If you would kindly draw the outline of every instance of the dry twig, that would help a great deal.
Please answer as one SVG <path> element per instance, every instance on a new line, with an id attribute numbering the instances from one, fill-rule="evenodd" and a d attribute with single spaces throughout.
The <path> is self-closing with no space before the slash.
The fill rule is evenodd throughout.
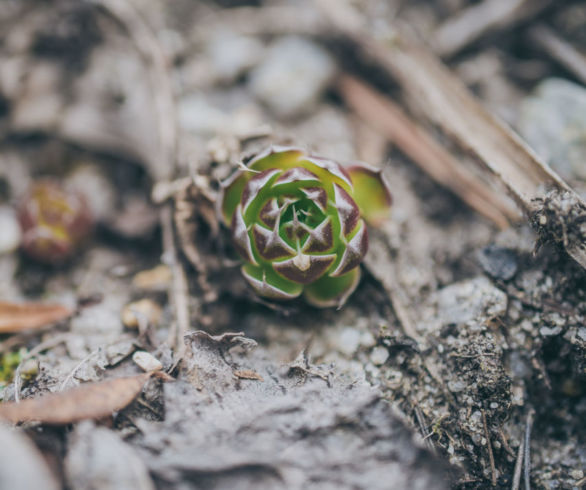
<path id="1" fill-rule="evenodd" d="M 531 437 L 531 433 L 535 411 L 533 408 L 530 408 L 527 415 L 525 431 L 524 446 L 524 478 L 525 490 L 530 490 L 531 488 L 530 476 L 531 468 L 530 445 Z"/>
<path id="2" fill-rule="evenodd" d="M 524 445 L 523 439 L 520 444 L 518 449 L 517 458 L 515 463 L 513 479 L 512 483 L 511 490 L 519 490 L 523 465 Z"/>
<path id="3" fill-rule="evenodd" d="M 510 221 L 516 221 L 520 216 L 499 194 L 493 191 L 480 179 L 466 169 L 422 127 L 414 122 L 395 104 L 391 100 L 352 76 L 347 75 L 340 78 L 339 90 L 347 102 L 357 113 L 398 146 L 400 150 L 409 157 L 435 180 L 456 194 L 473 209 L 496 224 L 501 229 L 508 227 Z"/>
<path id="4" fill-rule="evenodd" d="M 485 435 L 487 442 L 487 448 L 488 452 L 491 471 L 491 483 L 493 487 L 496 487 L 497 481 L 497 476 L 494 457 L 492 448 L 492 444 L 487 422 L 485 410 L 481 410 Z"/>
<path id="5" fill-rule="evenodd" d="M 178 136 L 174 94 L 168 59 L 156 36 L 139 11 L 129 2 L 125 0 L 95 0 L 99 6 L 116 21 L 120 24 L 127 33 L 149 69 L 149 74 L 151 79 L 153 99 L 156 107 L 161 151 L 161 165 L 157 167 L 161 172 L 157 177 L 162 179 L 171 177 L 176 167 L 177 161 L 177 150 Z"/>
<path id="6" fill-rule="evenodd" d="M 172 269 L 173 274 L 173 278 L 169 295 L 172 300 L 174 307 L 174 321 L 169 332 L 169 343 L 175 350 L 174 366 L 182 359 L 186 348 L 183 338 L 189 329 L 189 308 L 188 299 L 189 293 L 186 275 L 183 265 L 179 259 L 175 242 L 173 223 L 172 210 L 169 204 L 165 204 L 161 211 L 161 220 L 163 235 L 164 262 Z"/>
<path id="7" fill-rule="evenodd" d="M 450 18 L 438 27 L 431 42 L 436 52 L 442 56 L 452 56 L 475 41 L 489 33 L 511 27 L 511 26 L 528 20 L 540 13 L 547 7 L 553 3 L 551 0 L 484 0 L 483 2 L 476 4 L 458 12 L 454 17 Z"/>
<path id="8" fill-rule="evenodd" d="M 582 83 L 586 84 L 586 55 L 577 49 L 558 35 L 555 31 L 543 24 L 538 24 L 530 28 L 528 33 L 528 37 L 532 43 L 541 48 L 553 59 L 577 77 Z"/>

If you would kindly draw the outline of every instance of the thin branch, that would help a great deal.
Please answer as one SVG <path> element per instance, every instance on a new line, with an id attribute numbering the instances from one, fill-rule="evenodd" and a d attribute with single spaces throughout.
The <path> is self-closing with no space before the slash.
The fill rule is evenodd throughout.
<path id="1" fill-rule="evenodd" d="M 436 30 L 430 43 L 439 55 L 448 57 L 462 50 L 474 42 L 490 33 L 512 27 L 516 24 L 526 21 L 536 16 L 553 3 L 553 0 L 485 0 L 460 11 L 454 16 L 443 22 Z"/>
<path id="2" fill-rule="evenodd" d="M 341 77 L 338 85 L 339 90 L 346 101 L 362 118 L 397 145 L 399 149 L 436 181 L 456 194 L 473 209 L 496 224 L 501 229 L 508 227 L 510 221 L 519 220 L 519 213 L 506 202 L 500 194 L 491 190 L 485 183 L 464 167 L 447 151 L 421 126 L 412 121 L 401 109 L 388 98 L 354 77 L 346 75 Z"/>
<path id="3" fill-rule="evenodd" d="M 27 353 L 21 360 L 14 374 L 14 392 L 15 402 L 20 402 L 20 393 L 22 384 L 21 373 L 22 367 L 25 362 L 41 353 L 41 352 L 52 348 L 66 341 L 71 335 L 70 333 L 64 333 L 52 337 L 41 343 Z"/>
<path id="4" fill-rule="evenodd" d="M 543 50 L 553 59 L 579 79 L 582 83 L 586 84 L 586 55 L 577 49 L 558 35 L 555 31 L 543 24 L 538 24 L 530 28 L 528 35 L 529 41 Z"/>
<path id="5" fill-rule="evenodd" d="M 175 366 L 182 358 L 186 347 L 183 338 L 189 329 L 190 321 L 188 295 L 189 297 L 188 285 L 185 270 L 178 256 L 174 235 L 172 209 L 169 204 L 165 204 L 161 210 L 161 220 L 163 240 L 163 261 L 172 268 L 173 278 L 169 294 L 174 306 L 174 321 L 169 332 L 169 343 L 175 350 Z"/>
<path id="6" fill-rule="evenodd" d="M 59 391 L 63 391 L 71 380 L 80 367 L 100 352 L 101 348 L 99 347 L 93 351 L 81 360 L 71 371 L 64 380 L 61 385 Z"/>
<path id="7" fill-rule="evenodd" d="M 170 179 L 176 169 L 177 159 L 178 131 L 173 87 L 168 58 L 151 27 L 147 23 L 140 12 L 128 0 L 94 0 L 102 9 L 121 25 L 127 33 L 149 69 L 153 100 L 157 110 L 157 117 L 161 150 L 161 165 L 157 167 L 160 171 L 160 175 L 154 176 L 158 179 Z"/>
<path id="8" fill-rule="evenodd" d="M 530 474 L 531 470 L 530 446 L 531 438 L 531 433 L 535 411 L 533 408 L 530 408 L 527 415 L 525 431 L 524 448 L 524 482 L 525 490 L 531 490 Z"/>
<path id="9" fill-rule="evenodd" d="M 496 488 L 497 482 L 497 475 L 495 466 L 495 462 L 492 448 L 492 444 L 487 422 L 486 414 L 483 408 L 481 411 L 485 435 L 487 442 L 487 446 L 488 452 L 491 471 L 491 485 Z"/>
<path id="10" fill-rule="evenodd" d="M 512 483 L 511 490 L 519 490 L 522 472 L 523 465 L 524 445 L 524 441 L 522 440 L 519 446 L 517 454 L 517 458 L 515 463 L 514 472 Z"/>

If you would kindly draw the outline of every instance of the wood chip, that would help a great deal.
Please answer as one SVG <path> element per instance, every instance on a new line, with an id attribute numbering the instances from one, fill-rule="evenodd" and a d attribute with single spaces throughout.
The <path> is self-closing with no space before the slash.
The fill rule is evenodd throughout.
<path id="1" fill-rule="evenodd" d="M 117 378 L 95 383 L 88 383 L 67 391 L 49 394 L 36 398 L 26 399 L 19 403 L 9 402 L 0 405 L 0 418 L 13 423 L 29 421 L 36 421 L 53 425 L 63 425 L 86 419 L 99 419 L 110 415 L 114 412 L 120 410 L 128 405 L 138 396 L 147 380 L 154 374 L 145 373 L 134 376 Z"/>
<path id="2" fill-rule="evenodd" d="M 254 371 L 245 369 L 246 370 L 235 370 L 234 373 L 235 376 L 240 379 L 256 380 L 260 381 L 264 381 L 263 377 L 261 375 Z"/>
<path id="3" fill-rule="evenodd" d="M 73 310 L 62 305 L 56 304 L 20 303 L 4 302 L 0 302 L 0 333 L 14 333 L 29 329 L 38 329 L 63 320 L 69 317 L 73 314 Z"/>

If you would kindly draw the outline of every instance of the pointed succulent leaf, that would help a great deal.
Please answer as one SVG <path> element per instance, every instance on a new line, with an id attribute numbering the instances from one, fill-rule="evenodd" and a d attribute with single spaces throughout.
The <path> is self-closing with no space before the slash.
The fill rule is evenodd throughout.
<path id="1" fill-rule="evenodd" d="M 389 189 L 381 170 L 367 165 L 362 164 L 353 166 L 348 168 L 348 172 L 351 177 L 353 186 L 353 197 L 355 201 L 360 209 L 361 215 L 368 223 L 374 226 L 378 226 L 384 222 L 389 217 L 392 200 Z"/>
<path id="2" fill-rule="evenodd" d="M 301 252 L 294 257 L 285 261 L 273 262 L 273 268 L 280 274 L 291 281 L 302 284 L 309 284 L 314 282 L 322 276 L 334 262 L 336 258 L 336 254 L 324 255 L 308 255 Z"/>
<path id="3" fill-rule="evenodd" d="M 222 189 L 220 199 L 220 209 L 222 218 L 226 226 L 230 226 L 234 212 L 241 200 L 243 190 L 250 176 L 242 171 L 238 171 L 230 178 L 222 184 Z"/>
<path id="4" fill-rule="evenodd" d="M 308 286 L 305 287 L 303 294 L 307 302 L 316 307 L 341 307 L 356 288 L 360 280 L 360 269 L 358 267 L 339 277 L 324 276 Z"/>
<path id="5" fill-rule="evenodd" d="M 335 269 L 331 274 L 333 276 L 340 276 L 358 266 L 364 257 L 368 249 L 368 235 L 364 221 L 360 220 L 358 227 L 358 229 L 346 244 L 342 253 L 341 258 Z"/>
<path id="6" fill-rule="evenodd" d="M 279 276 L 272 270 L 254 266 L 250 264 L 245 264 L 242 268 L 242 273 L 245 278 L 259 295 L 265 297 L 278 300 L 288 300 L 293 299 L 299 296 L 303 289 L 303 285 L 289 281 Z"/>

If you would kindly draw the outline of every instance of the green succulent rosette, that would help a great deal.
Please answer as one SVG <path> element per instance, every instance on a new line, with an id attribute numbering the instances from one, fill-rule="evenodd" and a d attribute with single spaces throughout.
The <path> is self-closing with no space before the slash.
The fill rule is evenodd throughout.
<path id="1" fill-rule="evenodd" d="M 246 263 L 242 266 L 242 274 L 259 295 L 267 298 L 281 300 L 293 299 L 303 294 L 309 303 L 320 307 L 341 306 L 355 289 L 360 279 L 360 264 L 368 249 L 368 235 L 366 223 L 377 225 L 389 215 L 391 196 L 379 170 L 363 164 L 344 167 L 329 159 L 310 155 L 297 148 L 272 147 L 257 155 L 223 184 L 221 211 L 225 224 L 230 227 L 234 246 Z"/>

